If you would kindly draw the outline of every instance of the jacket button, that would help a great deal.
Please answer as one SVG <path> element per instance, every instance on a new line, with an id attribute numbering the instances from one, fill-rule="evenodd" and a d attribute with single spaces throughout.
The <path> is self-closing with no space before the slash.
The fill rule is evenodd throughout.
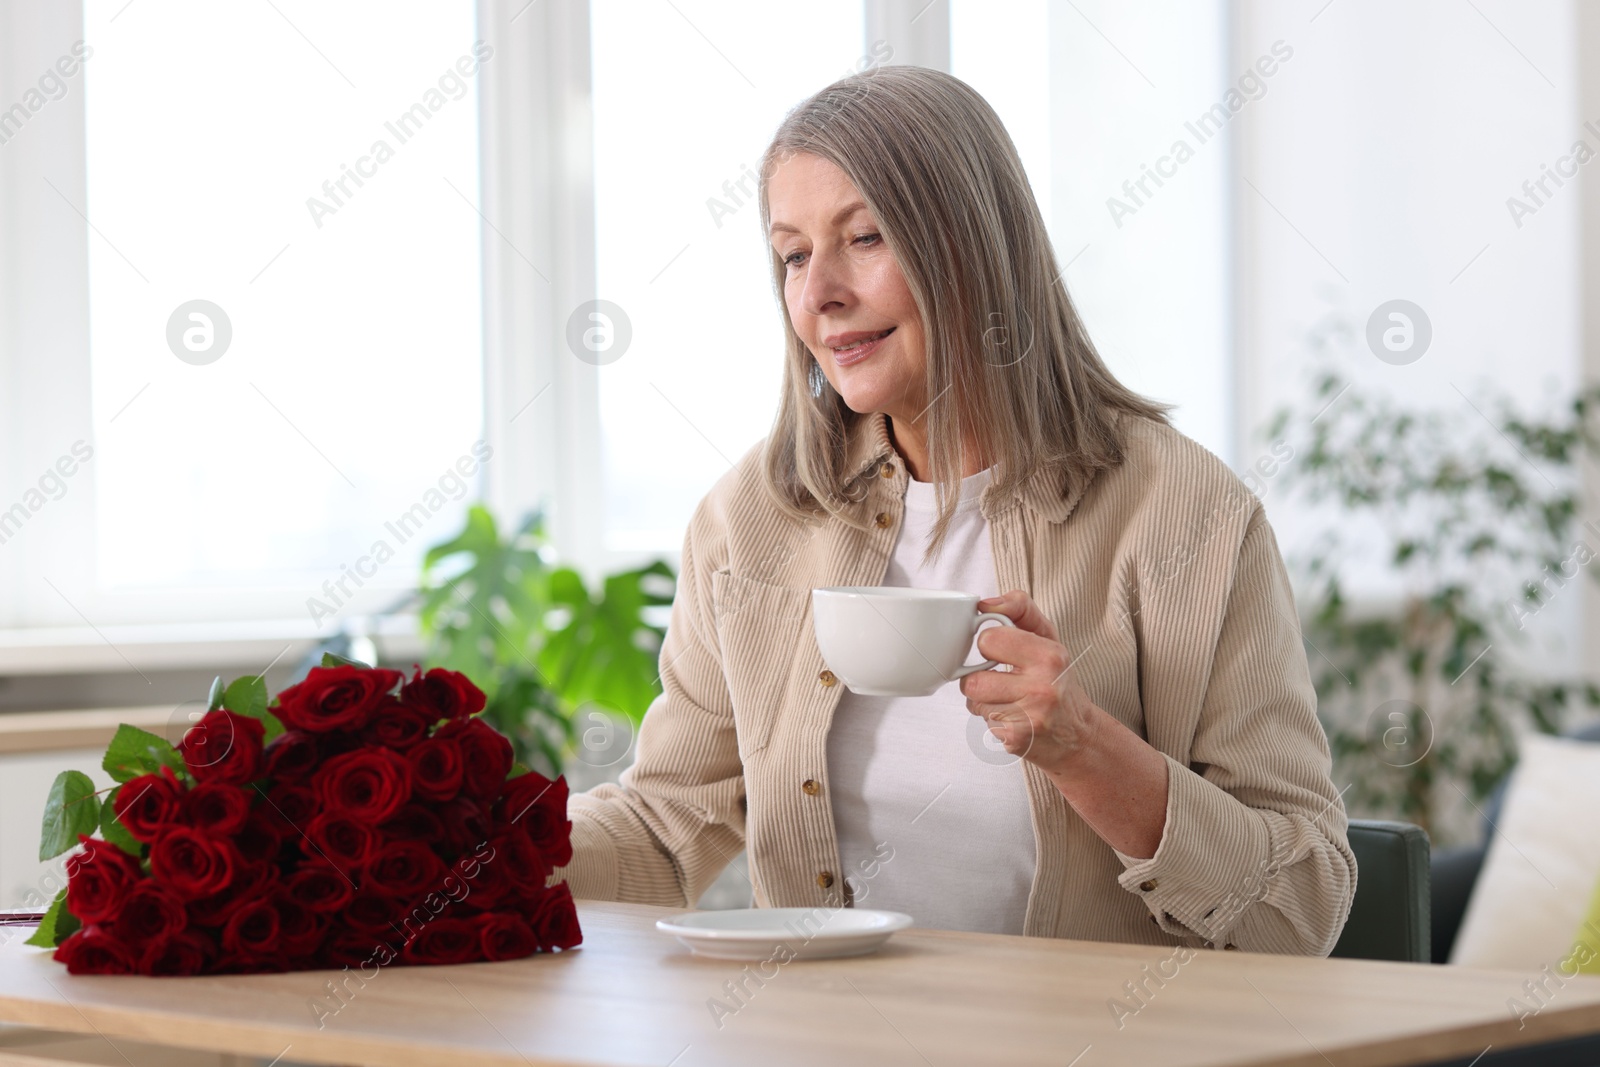
<path id="1" fill-rule="evenodd" d="M 892 463 L 884 462 L 880 468 L 880 476 L 886 479 L 893 478 L 894 470 Z"/>
<path id="2" fill-rule="evenodd" d="M 816 881 L 819 886 L 825 889 L 831 887 L 834 881 L 834 877 L 831 871 L 822 871 L 816 876 Z"/>
<path id="3" fill-rule="evenodd" d="M 1158 884 L 1156 880 L 1152 879 L 1140 883 L 1139 888 L 1141 892 L 1150 892 L 1156 889 Z"/>
<path id="4" fill-rule="evenodd" d="M 890 526 L 892 520 L 889 514 L 885 512 L 881 512 L 876 515 L 874 520 L 875 524 L 878 528 L 886 528 Z"/>
<path id="5" fill-rule="evenodd" d="M 815 779 L 807 779 L 802 784 L 802 789 L 805 794 L 812 796 L 816 796 L 821 790 L 820 784 Z"/>
<path id="6" fill-rule="evenodd" d="M 821 684 L 826 687 L 831 687 L 836 684 L 837 678 L 831 670 L 824 669 L 818 676 Z"/>

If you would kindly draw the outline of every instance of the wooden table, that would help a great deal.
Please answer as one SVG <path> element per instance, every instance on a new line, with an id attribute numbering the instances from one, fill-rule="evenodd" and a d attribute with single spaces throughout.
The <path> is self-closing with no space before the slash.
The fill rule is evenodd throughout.
<path id="1" fill-rule="evenodd" d="M 903 931 L 875 955 L 850 960 L 777 962 L 765 967 L 695 957 L 652 925 L 673 910 L 580 900 L 585 945 L 573 952 L 498 964 L 386 968 L 364 984 L 351 979 L 346 1001 L 328 999 L 333 972 L 181 979 L 70 976 L 44 952 L 13 939 L 0 950 L 0 1021 L 101 1036 L 113 1045 L 139 1041 L 320 1064 L 437 1065 L 620 1064 L 681 1067 L 712 1064 L 823 1067 L 852 1063 L 932 1065 L 1042 1064 L 1083 1067 L 1226 1064 L 1375 1065 L 1468 1061 L 1492 1045 L 1487 1064 L 1514 1047 L 1600 1032 L 1600 978 L 1581 977 L 1550 988 L 1547 1006 L 1520 1029 L 1507 998 L 1526 997 L 1522 974 L 1377 962 L 1294 958 L 1206 950 L 1181 963 L 1162 948 L 918 930 Z M 1140 1009 L 1117 1020 L 1107 1002 L 1127 998 L 1128 981 L 1150 990 Z M 727 991 L 743 979 L 747 993 L 734 1000 Z M 1176 974 L 1161 985 L 1146 973 Z M 153 1062 L 108 1056 L 103 1062 Z"/>

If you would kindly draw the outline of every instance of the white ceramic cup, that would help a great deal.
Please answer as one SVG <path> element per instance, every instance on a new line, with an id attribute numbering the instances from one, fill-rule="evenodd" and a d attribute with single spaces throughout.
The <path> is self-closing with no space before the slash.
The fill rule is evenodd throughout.
<path id="1" fill-rule="evenodd" d="M 980 625 L 987 620 L 1013 627 L 1010 617 L 997 613 L 979 613 L 976 608 L 980 596 L 957 591 L 898 587 L 840 586 L 812 590 L 814 630 L 826 666 L 855 694 L 881 696 L 928 696 L 944 684 L 973 672 L 998 666 L 996 662 L 965 663 Z"/>

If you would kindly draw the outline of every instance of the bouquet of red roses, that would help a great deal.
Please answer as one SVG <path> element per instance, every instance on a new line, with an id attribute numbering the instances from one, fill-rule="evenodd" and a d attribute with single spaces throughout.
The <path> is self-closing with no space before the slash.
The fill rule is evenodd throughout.
<path id="1" fill-rule="evenodd" d="M 123 724 L 108 747 L 103 767 L 118 784 L 102 802 L 87 775 L 67 770 L 56 778 L 46 809 L 40 857 L 47 860 L 82 845 L 67 861 L 68 882 L 29 943 L 52 948 L 71 973 L 190 974 L 503 960 L 579 945 L 582 936 L 567 885 L 545 886 L 551 872 L 571 860 L 566 784 L 514 765 L 510 741 L 478 717 L 486 698 L 464 675 L 441 668 L 405 675 L 330 657 L 270 705 L 260 677 L 213 685 L 210 709 L 176 744 Z"/>

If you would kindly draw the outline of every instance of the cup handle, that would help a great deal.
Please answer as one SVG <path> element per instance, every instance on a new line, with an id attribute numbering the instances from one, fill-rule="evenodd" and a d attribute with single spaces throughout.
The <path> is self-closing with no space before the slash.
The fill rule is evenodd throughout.
<path id="1" fill-rule="evenodd" d="M 994 668 L 1000 664 L 996 661 L 986 659 L 979 663 L 963 665 L 952 674 L 950 680 L 955 680 L 977 671 Z M 975 634 L 984 621 L 992 621 L 1015 628 L 1015 624 L 1008 616 L 1001 613 L 987 612 L 978 615 L 974 621 L 974 630 Z"/>

